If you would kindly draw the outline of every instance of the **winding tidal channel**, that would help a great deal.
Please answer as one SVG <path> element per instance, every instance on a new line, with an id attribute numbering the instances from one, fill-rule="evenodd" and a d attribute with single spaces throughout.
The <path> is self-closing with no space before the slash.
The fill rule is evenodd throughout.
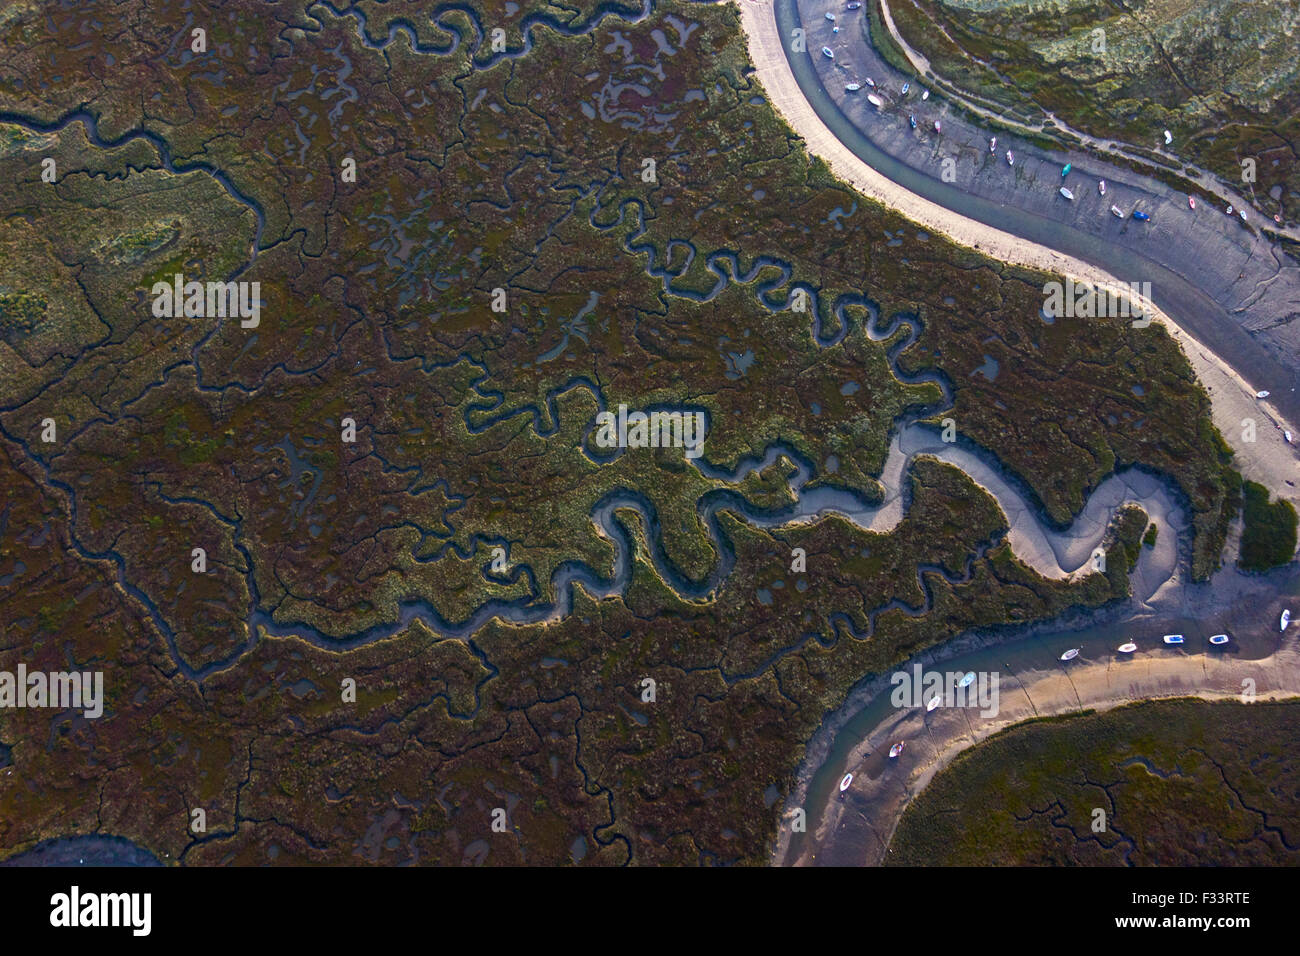
<path id="1" fill-rule="evenodd" d="M 740 0 L 741 15 L 761 82 L 809 149 L 868 195 L 951 237 L 1000 258 L 1052 272 L 1117 276 L 1138 272 L 1153 284 L 1153 298 L 1177 323 L 1170 326 L 1213 396 L 1216 422 L 1231 439 L 1242 416 L 1252 415 L 1255 388 L 1280 387 L 1273 404 L 1278 430 L 1300 410 L 1293 348 L 1251 338 L 1252 314 L 1267 320 L 1296 310 L 1300 273 L 1263 235 L 1220 216 L 1193 221 L 1183 198 L 1161 183 L 1080 153 L 1053 153 L 996 130 L 1018 158 L 1014 173 L 985 149 L 991 132 L 938 98 L 919 99 L 924 86 L 913 77 L 910 101 L 901 93 L 904 78 L 874 51 L 863 10 L 854 20 L 836 0 Z M 868 677 L 824 723 L 807 747 L 772 860 L 777 865 L 860 865 L 882 863 L 895 827 L 909 801 L 957 752 L 1023 719 L 1165 696 L 1238 697 L 1247 687 L 1260 697 L 1300 696 L 1300 655 L 1292 635 L 1277 628 L 1280 610 L 1300 602 L 1300 570 L 1293 564 L 1264 576 L 1247 576 L 1227 567 L 1203 584 L 1190 584 L 1161 549 L 1140 561 L 1133 580 L 1134 597 L 1120 606 L 1073 620 L 995 633 L 966 635 L 899 665 L 896 672 L 998 674 L 1001 704 L 991 717 L 976 706 L 935 709 L 893 704 L 888 674 Z M 1020 556 L 1045 575 L 1074 566 L 1089 536 L 1083 529 L 1119 497 L 1130 496 L 1184 537 L 1186 518 L 1153 478 L 1143 487 L 1116 488 L 1117 475 L 1099 487 L 1067 534 L 1038 538 L 1041 521 L 970 461 L 940 455 L 990 489 L 1012 522 L 1011 542 Z M 1111 181 L 1110 197 L 1150 210 L 1160 229 L 1135 230 L 1109 216 L 1092 189 L 1067 206 L 1055 196 L 1064 162 Z M 1244 471 L 1294 500 L 1295 452 L 1272 436 L 1271 448 L 1236 447 Z M 880 108 L 845 86 L 873 76 Z M 807 31 L 804 50 L 786 48 L 795 28 Z M 1207 645 L 1209 635 L 1227 632 L 1233 639 L 1224 649 Z M 945 157 L 955 162 L 955 182 L 937 175 Z M 1185 634 L 1183 647 L 1164 646 L 1162 636 Z M 1115 650 L 1130 640 L 1140 648 L 1133 656 Z M 806 812 L 806 831 L 792 826 L 799 810 Z M 893 760 L 886 753 L 900 741 L 906 748 Z M 1059 659 L 1071 647 L 1080 651 L 1069 663 Z"/>

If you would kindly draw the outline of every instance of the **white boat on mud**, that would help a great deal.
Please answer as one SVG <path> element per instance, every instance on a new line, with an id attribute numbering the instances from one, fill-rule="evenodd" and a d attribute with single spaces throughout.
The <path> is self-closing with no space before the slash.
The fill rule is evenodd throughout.
<path id="1" fill-rule="evenodd" d="M 975 681 L 976 677 L 975 672 L 972 671 L 968 672 L 962 677 L 957 686 L 960 688 L 965 688 Z"/>
<path id="2" fill-rule="evenodd" d="M 928 100 L 929 96 L 929 89 L 923 91 L 922 96 L 922 100 Z"/>
<path id="3" fill-rule="evenodd" d="M 1285 609 L 1282 613 L 1280 620 L 1280 630 L 1285 631 L 1289 625 L 1291 618 L 1291 613 L 1289 609 Z"/>
<path id="4" fill-rule="evenodd" d="M 860 84 L 856 83 L 850 83 L 845 86 L 846 92 L 855 92 L 861 89 Z"/>
<path id="5" fill-rule="evenodd" d="M 1180 634 L 1172 634 L 1168 635 L 1164 635 L 1163 640 L 1166 645 L 1180 645 L 1184 643 L 1184 635 Z"/>
<path id="6" fill-rule="evenodd" d="M 880 97 L 879 97 L 873 93 L 868 95 L 867 98 L 868 102 L 875 106 L 878 110 L 882 108 L 884 104 Z"/>
<path id="7" fill-rule="evenodd" d="M 1107 188 L 1106 182 L 1103 178 L 1098 184 L 1099 195 L 1105 196 Z"/>
<path id="8" fill-rule="evenodd" d="M 894 744 L 889 751 L 889 758 L 894 759 L 898 757 L 905 748 L 905 742 L 901 741 Z"/>
<path id="9" fill-rule="evenodd" d="M 927 713 L 934 711 L 941 703 L 943 699 L 937 695 L 928 701 L 926 708 Z"/>
<path id="10" fill-rule="evenodd" d="M 1014 155 L 1011 150 L 1007 150 L 1006 154 L 1006 158 L 1009 166 L 1012 167 L 1014 166 Z"/>
<path id="11" fill-rule="evenodd" d="M 1271 393 L 1267 390 L 1261 390 L 1256 392 L 1256 399 L 1264 399 L 1268 397 Z"/>
<path id="12" fill-rule="evenodd" d="M 823 55 L 830 59 L 834 59 L 834 53 L 829 47 L 823 46 L 822 51 Z"/>
<path id="13" fill-rule="evenodd" d="M 1212 645 L 1219 646 L 1226 645 L 1230 639 L 1228 634 L 1217 634 L 1209 637 L 1209 643 Z"/>
<path id="14" fill-rule="evenodd" d="M 1116 217 L 1122 219 L 1124 218 L 1124 213 L 1118 206 L 1113 204 L 1110 208 L 1111 213 Z"/>
<path id="15" fill-rule="evenodd" d="M 1059 191 L 1062 196 L 1066 199 L 1071 201 L 1074 199 L 1074 195 L 1069 189 L 1065 187 L 1061 187 Z"/>
<path id="16" fill-rule="evenodd" d="M 1064 661 L 1069 661 L 1075 659 L 1079 654 L 1081 650 L 1080 648 L 1071 648 L 1061 654 L 1059 660 Z"/>
<path id="17" fill-rule="evenodd" d="M 842 792 L 848 789 L 852 782 L 853 778 L 853 774 L 847 772 L 840 782 L 839 789 Z"/>
<path id="18" fill-rule="evenodd" d="M 1132 642 L 1128 642 L 1121 645 L 1117 648 L 1117 652 L 1123 654 L 1133 654 L 1137 649 L 1137 645 Z"/>

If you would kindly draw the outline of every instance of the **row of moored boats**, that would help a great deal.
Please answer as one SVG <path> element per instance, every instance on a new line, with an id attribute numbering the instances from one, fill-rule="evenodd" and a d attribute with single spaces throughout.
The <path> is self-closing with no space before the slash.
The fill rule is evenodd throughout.
<path id="1" fill-rule="evenodd" d="M 1163 644 L 1170 646 L 1179 646 L 1185 644 L 1186 640 L 1184 634 L 1168 634 L 1163 636 Z M 1208 637 L 1208 644 L 1215 646 L 1224 646 L 1231 642 L 1230 634 L 1220 633 Z M 1119 645 L 1116 650 L 1121 654 L 1132 654 L 1138 650 L 1138 645 L 1132 641 Z M 1081 652 L 1081 648 L 1071 648 L 1062 653 L 1059 659 L 1063 661 L 1071 661 L 1078 657 Z M 1285 632 L 1291 621 L 1291 611 L 1287 609 L 1282 612 L 1280 619 L 1280 630 Z"/>

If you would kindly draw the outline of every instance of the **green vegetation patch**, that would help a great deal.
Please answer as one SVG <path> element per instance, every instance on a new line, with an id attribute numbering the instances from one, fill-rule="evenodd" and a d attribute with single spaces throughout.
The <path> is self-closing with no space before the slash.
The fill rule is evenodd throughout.
<path id="1" fill-rule="evenodd" d="M 1281 499 L 1270 502 L 1268 489 L 1257 482 L 1247 481 L 1243 483 L 1244 499 L 1243 512 L 1244 524 L 1238 565 L 1246 571 L 1264 571 L 1290 562 L 1295 554 L 1297 543 L 1297 513 L 1291 502 Z"/>
<path id="2" fill-rule="evenodd" d="M 1300 859 L 1300 769 L 1292 758 L 1294 738 L 1300 731 L 1300 701 L 1243 703 L 1183 699 L 1145 702 L 1101 713 L 1087 712 L 1017 724 L 962 753 L 905 810 L 886 857 L 889 865 L 1292 865 Z"/>

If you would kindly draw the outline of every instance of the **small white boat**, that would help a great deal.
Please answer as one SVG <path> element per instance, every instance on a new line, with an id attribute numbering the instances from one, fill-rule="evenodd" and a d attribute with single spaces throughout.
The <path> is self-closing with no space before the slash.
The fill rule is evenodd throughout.
<path id="1" fill-rule="evenodd" d="M 972 671 L 966 673 L 959 682 L 957 686 L 960 688 L 968 687 L 972 683 L 973 683 L 976 677 L 975 673 Z"/>
<path id="2" fill-rule="evenodd" d="M 1167 145 L 1171 144 L 1172 140 L 1172 133 L 1168 130 L 1164 130 L 1164 136 L 1165 144 Z"/>
<path id="3" fill-rule="evenodd" d="M 1118 653 L 1129 654 L 1134 653 L 1137 649 L 1137 645 L 1132 642 L 1128 642 L 1121 645 L 1117 648 Z"/>
<path id="4" fill-rule="evenodd" d="M 1291 618 L 1291 612 L 1286 608 L 1282 613 L 1280 621 L 1280 630 L 1285 631 L 1289 625 Z"/>
<path id="5" fill-rule="evenodd" d="M 1209 637 L 1209 642 L 1211 645 L 1220 646 L 1229 643 L 1230 637 L 1226 634 L 1217 634 Z"/>
<path id="6" fill-rule="evenodd" d="M 1245 209 L 1239 210 L 1239 215 L 1242 221 L 1247 221 L 1247 214 Z"/>
<path id="7" fill-rule="evenodd" d="M 853 774 L 850 772 L 845 775 L 840 782 L 839 789 L 842 792 L 848 789 L 852 782 L 853 778 Z"/>
<path id="8" fill-rule="evenodd" d="M 892 759 L 897 758 L 905 748 L 905 742 L 901 741 L 894 744 L 889 751 L 889 757 Z"/>
<path id="9" fill-rule="evenodd" d="M 1189 208 L 1195 211 L 1196 205 L 1195 199 L 1193 196 L 1189 196 L 1188 199 Z"/>
<path id="10" fill-rule="evenodd" d="M 934 129 L 937 134 L 941 133 L 941 126 L 940 121 L 936 120 L 934 123 Z"/>
<path id="11" fill-rule="evenodd" d="M 1116 205 L 1112 205 L 1110 208 L 1111 213 L 1116 217 L 1123 219 L 1124 215 L 1123 211 Z"/>
<path id="12" fill-rule="evenodd" d="M 831 21 L 837 20 L 835 14 L 829 12 L 825 14 L 826 20 Z"/>
<path id="13" fill-rule="evenodd" d="M 1271 393 L 1267 390 L 1261 390 L 1256 392 L 1256 399 L 1262 399 L 1267 398 Z"/>
<path id="14" fill-rule="evenodd" d="M 845 88 L 847 92 L 855 92 L 861 89 L 860 84 L 856 83 L 847 84 Z"/>
<path id="15" fill-rule="evenodd" d="M 922 96 L 922 100 L 928 100 L 929 94 L 928 88 L 927 90 L 923 90 Z"/>
<path id="16" fill-rule="evenodd" d="M 1284 430 L 1284 437 L 1288 444 L 1293 443 L 1293 437 L 1292 433 L 1288 430 Z"/>
<path id="17" fill-rule="evenodd" d="M 996 149 L 996 144 L 997 140 L 995 136 L 990 139 L 989 150 L 990 153 L 994 153 Z"/>
<path id="18" fill-rule="evenodd" d="M 879 97 L 874 94 L 868 94 L 867 98 L 869 103 L 870 103 L 878 109 L 882 108 L 884 104 L 880 97 Z"/>
<path id="19" fill-rule="evenodd" d="M 1106 182 L 1104 179 L 1099 181 L 1098 187 L 1100 196 L 1105 196 L 1107 187 Z"/>
<path id="20" fill-rule="evenodd" d="M 1184 635 L 1180 634 L 1171 634 L 1163 636 L 1164 643 L 1167 645 L 1180 645 L 1184 643 Z"/>
<path id="21" fill-rule="evenodd" d="M 941 704 L 942 700 L 940 696 L 936 695 L 927 702 L 926 707 L 927 713 L 931 712 Z"/>
<path id="22" fill-rule="evenodd" d="M 865 81 L 868 87 L 875 89 L 876 85 L 873 79 L 869 77 L 865 77 Z"/>
<path id="23" fill-rule="evenodd" d="M 1062 196 L 1068 200 L 1073 200 L 1074 196 L 1072 192 L 1066 187 L 1061 187 L 1059 191 Z"/>
<path id="24" fill-rule="evenodd" d="M 1234 205 L 1229 204 L 1226 210 L 1226 214 L 1232 215 L 1234 211 Z"/>
<path id="25" fill-rule="evenodd" d="M 829 47 L 823 46 L 822 51 L 823 55 L 829 58 L 833 59 L 834 55 L 833 51 Z"/>
<path id="26" fill-rule="evenodd" d="M 1006 154 L 1006 158 L 1009 166 L 1014 167 L 1014 155 L 1011 150 L 1007 150 Z"/>
<path id="27" fill-rule="evenodd" d="M 1062 653 L 1059 659 L 1062 661 L 1069 661 L 1074 659 L 1079 655 L 1081 648 L 1071 648 Z"/>
<path id="28" fill-rule="evenodd" d="M 907 95 L 910 88 L 910 82 L 905 82 L 902 87 L 901 91 L 902 95 Z"/>
<path id="29" fill-rule="evenodd" d="M 840 28 L 838 26 L 834 26 L 832 30 L 833 34 L 837 34 L 840 32 Z"/>
<path id="30" fill-rule="evenodd" d="M 861 7 L 861 3 L 857 0 L 853 0 L 847 4 L 846 9 L 851 10 L 856 10 Z"/>

